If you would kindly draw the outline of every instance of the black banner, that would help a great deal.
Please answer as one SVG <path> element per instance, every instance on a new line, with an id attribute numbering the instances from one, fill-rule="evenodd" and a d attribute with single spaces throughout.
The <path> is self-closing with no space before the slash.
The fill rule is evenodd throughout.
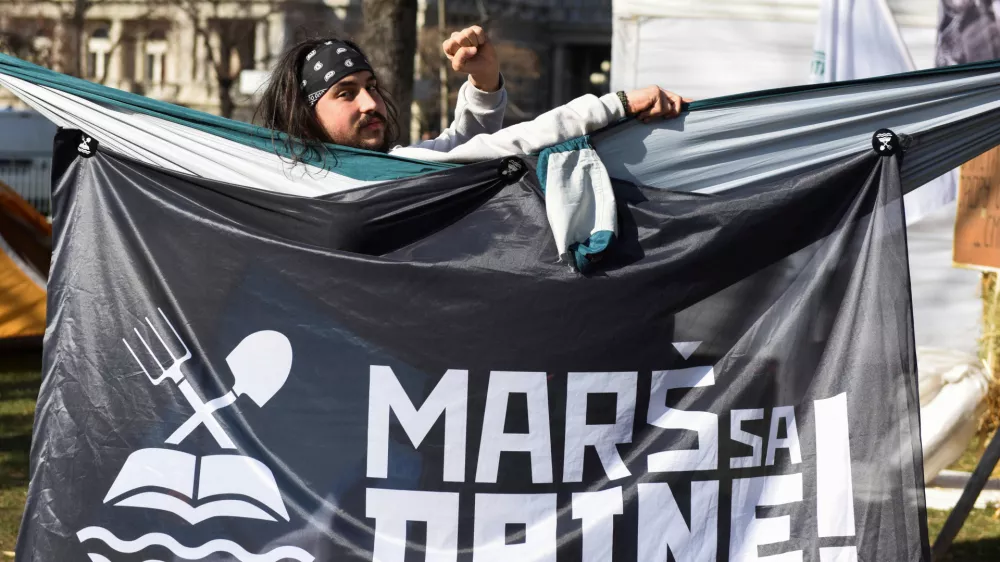
<path id="1" fill-rule="evenodd" d="M 559 262 L 530 160 L 488 162 L 316 199 L 299 198 L 193 179 L 136 163 L 97 147 L 81 156 L 79 134 L 65 130 L 57 140 L 55 248 L 50 281 L 44 381 L 38 403 L 27 510 L 16 550 L 18 561 L 118 560 L 639 561 L 927 561 L 915 356 L 897 157 L 870 152 L 788 180 L 705 197 L 617 184 L 619 239 L 594 273 L 583 277 Z"/>

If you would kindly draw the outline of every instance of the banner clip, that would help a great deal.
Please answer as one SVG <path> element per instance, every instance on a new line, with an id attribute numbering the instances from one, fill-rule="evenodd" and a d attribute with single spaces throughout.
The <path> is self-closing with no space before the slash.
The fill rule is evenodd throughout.
<path id="1" fill-rule="evenodd" d="M 80 134 L 80 141 L 77 147 L 77 150 L 80 155 L 84 157 L 89 158 L 96 154 L 99 142 L 91 136 L 81 131 Z"/>
<path id="2" fill-rule="evenodd" d="M 899 138 L 894 132 L 889 129 L 879 129 L 874 134 L 872 140 L 872 146 L 874 151 L 881 156 L 890 156 L 898 154 L 901 149 L 901 143 Z"/>
<path id="3" fill-rule="evenodd" d="M 501 160 L 498 170 L 501 177 L 508 183 L 513 183 L 521 179 L 527 168 L 525 164 L 520 158 L 514 157 L 507 157 Z"/>

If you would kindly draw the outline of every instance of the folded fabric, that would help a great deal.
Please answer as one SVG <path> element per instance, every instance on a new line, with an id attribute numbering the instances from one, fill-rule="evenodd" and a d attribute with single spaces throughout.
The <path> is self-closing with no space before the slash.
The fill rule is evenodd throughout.
<path id="1" fill-rule="evenodd" d="M 546 211 L 560 257 L 582 272 L 587 272 L 602 256 L 608 249 L 618 232 L 616 202 L 610 179 L 606 169 L 590 142 L 589 136 L 583 136 L 543 150 L 539 156 L 537 168 L 537 175 L 545 195 Z"/>

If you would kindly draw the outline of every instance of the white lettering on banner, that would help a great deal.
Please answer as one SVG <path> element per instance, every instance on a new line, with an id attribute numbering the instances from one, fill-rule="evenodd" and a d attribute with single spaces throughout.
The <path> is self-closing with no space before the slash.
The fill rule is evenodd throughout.
<path id="1" fill-rule="evenodd" d="M 375 530 L 373 560 L 380 562 L 404 562 L 406 547 L 406 529 L 408 521 L 422 521 L 427 523 L 426 542 L 426 562 L 456 562 L 458 549 L 459 495 L 455 493 L 378 489 L 368 488 L 366 492 L 366 517 L 375 519 Z"/>
<path id="2" fill-rule="evenodd" d="M 756 512 L 757 506 L 774 506 L 803 501 L 802 474 L 791 474 L 737 479 L 733 480 L 730 538 L 730 562 L 802 562 L 802 550 L 792 551 L 770 556 L 758 556 L 758 546 L 784 542 L 790 539 L 790 515 L 762 518 L 758 518 Z"/>
<path id="3" fill-rule="evenodd" d="M 473 562 L 555 562 L 557 548 L 557 494 L 476 494 L 473 545 Z M 517 542 L 508 545 L 507 524 L 524 525 L 524 537 L 513 537 Z"/>
<path id="4" fill-rule="evenodd" d="M 730 435 L 732 440 L 750 446 L 752 450 L 752 455 L 745 457 L 734 457 L 729 460 L 731 469 L 761 467 L 762 445 L 762 437 L 747 432 L 742 429 L 742 422 L 763 419 L 765 409 L 737 409 L 731 411 L 731 420 Z"/>
<path id="5" fill-rule="evenodd" d="M 695 481 L 691 483 L 691 526 L 687 525 L 669 485 L 665 483 L 638 483 L 638 561 L 666 562 L 668 549 L 677 562 L 715 562 L 717 551 L 718 507 L 719 483 L 714 481 Z"/>
<path id="6" fill-rule="evenodd" d="M 854 507 L 846 392 L 830 398 L 815 401 L 814 415 L 816 422 L 817 510 L 818 535 L 822 537 L 855 536 Z"/>
<path id="7" fill-rule="evenodd" d="M 416 449 L 439 419 L 444 424 L 443 482 L 464 482 L 468 439 L 479 439 L 475 484 L 461 486 L 459 492 L 389 490 L 372 487 L 366 490 L 367 516 L 375 520 L 374 561 L 400 562 L 406 553 L 408 520 L 427 523 L 427 548 L 423 561 L 456 562 L 459 549 L 459 526 L 472 533 L 472 562 L 554 562 L 561 541 L 578 541 L 583 562 L 611 562 L 615 553 L 616 521 L 634 521 L 637 561 L 715 562 L 720 531 L 731 562 L 800 562 L 804 559 L 803 540 L 838 536 L 838 546 L 813 546 L 808 556 L 823 562 L 858 562 L 858 547 L 842 540 L 856 535 L 847 394 L 814 401 L 815 449 L 805 456 L 816 461 L 816 536 L 802 529 L 811 528 L 803 503 L 803 471 L 787 473 L 804 462 L 794 406 L 730 410 L 730 438 L 735 445 L 720 450 L 732 452 L 722 462 L 730 471 L 720 485 L 732 488 L 729 520 L 719 521 L 720 481 L 699 472 L 719 467 L 718 413 L 666 407 L 669 390 L 714 386 L 715 376 L 712 366 L 651 372 L 647 423 L 660 429 L 697 431 L 697 449 L 663 450 L 658 430 L 645 430 L 640 444 L 633 445 L 639 372 L 566 373 L 564 410 L 558 403 L 561 392 L 553 390 L 554 404 L 549 403 L 550 378 L 543 372 L 491 371 L 486 388 L 481 435 L 467 437 L 470 391 L 482 397 L 483 389 L 469 389 L 469 372 L 448 369 L 418 409 L 389 367 L 371 366 L 367 477 L 383 479 L 388 475 L 390 425 L 393 414 Z M 499 491 L 497 484 L 501 454 L 520 451 L 530 461 L 531 482 L 506 482 Z M 615 417 L 602 423 L 587 423 L 588 403 L 593 394 L 615 398 Z M 507 433 L 508 409 L 511 394 L 524 394 L 527 433 Z M 553 445 L 563 454 L 561 483 L 588 482 L 569 493 L 553 486 Z M 565 413 L 565 443 L 552 443 L 550 410 Z M 606 474 L 583 475 L 587 447 L 593 447 Z M 474 492 L 474 516 L 459 514 L 459 497 Z M 790 505 L 780 516 L 759 516 L 757 508 Z M 601 487 L 631 477 L 627 486 Z M 779 553 L 761 557 L 760 550 L 768 546 Z M 761 475 L 761 470 L 779 470 L 785 474 Z M 794 528 L 798 542 L 786 545 Z M 788 450 L 787 459 L 776 451 Z"/>
<path id="8" fill-rule="evenodd" d="M 666 407 L 666 399 L 669 389 L 704 387 L 715 385 L 714 369 L 710 365 L 676 370 L 653 371 L 647 420 L 649 424 L 666 429 L 683 429 L 696 431 L 698 435 L 698 448 L 689 450 L 669 451 L 650 454 L 646 459 L 649 472 L 672 472 L 706 470 L 714 470 L 718 468 L 718 417 L 715 413 L 682 410 Z"/>
<path id="9" fill-rule="evenodd" d="M 574 493 L 572 497 L 572 518 L 581 520 L 582 534 L 582 562 L 611 562 L 613 558 L 613 545 L 614 515 L 620 515 L 624 513 L 622 487 L 615 488 L 594 492 Z"/>
<path id="10" fill-rule="evenodd" d="M 789 406 L 775 407 L 772 412 L 765 465 L 773 467 L 775 458 L 775 451 L 780 448 L 788 449 L 792 464 L 801 464 L 801 454 L 793 407 Z M 779 423 L 784 420 L 787 434 L 785 438 L 778 439 Z"/>
<path id="11" fill-rule="evenodd" d="M 517 372 L 493 371 L 489 380 L 476 476 L 476 483 L 496 483 L 500 456 L 505 451 L 530 452 L 532 483 L 553 483 L 552 452 L 549 419 L 547 381 L 545 372 Z M 528 432 L 523 434 L 506 433 L 504 429 L 509 396 L 513 393 L 525 393 L 527 398 Z"/>
<path id="12" fill-rule="evenodd" d="M 443 472 L 443 480 L 449 482 L 464 482 L 465 468 L 468 383 L 468 372 L 463 370 L 450 370 L 446 372 L 418 411 L 414 406 L 391 369 L 384 366 L 371 366 L 370 377 L 368 423 L 367 474 L 368 478 L 387 478 L 390 418 L 390 411 L 394 413 L 414 447 L 418 447 L 438 419 L 444 414 L 445 420 L 445 438 Z"/>
<path id="13" fill-rule="evenodd" d="M 594 447 L 609 479 L 614 480 L 627 477 L 630 473 L 617 450 L 616 444 L 631 443 L 638 376 L 638 372 L 620 372 L 616 373 L 569 373 L 567 383 L 566 414 L 566 433 L 562 482 L 582 482 L 585 449 L 590 446 Z M 587 425 L 588 395 L 599 393 L 614 393 L 616 398 L 616 415 L 614 424 Z"/>

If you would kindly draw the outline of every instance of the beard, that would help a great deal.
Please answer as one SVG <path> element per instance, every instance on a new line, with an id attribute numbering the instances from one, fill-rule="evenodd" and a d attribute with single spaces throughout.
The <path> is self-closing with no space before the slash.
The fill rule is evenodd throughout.
<path id="1" fill-rule="evenodd" d="M 362 116 L 355 128 L 356 133 L 357 145 L 351 145 L 355 147 L 384 153 L 388 153 L 393 139 L 389 139 L 388 128 L 388 121 L 385 116 L 378 112 L 371 112 Z M 382 126 L 378 131 L 378 136 L 374 137 L 366 132 L 366 128 L 374 122 L 381 122 Z"/>
<path id="2" fill-rule="evenodd" d="M 380 112 L 364 113 L 349 131 L 344 131 L 339 134 L 335 134 L 327 129 L 328 141 L 338 145 L 359 149 L 384 153 L 388 153 L 394 140 L 390 134 L 389 120 Z M 365 129 L 374 122 L 381 122 L 383 126 L 376 129 Z"/>

